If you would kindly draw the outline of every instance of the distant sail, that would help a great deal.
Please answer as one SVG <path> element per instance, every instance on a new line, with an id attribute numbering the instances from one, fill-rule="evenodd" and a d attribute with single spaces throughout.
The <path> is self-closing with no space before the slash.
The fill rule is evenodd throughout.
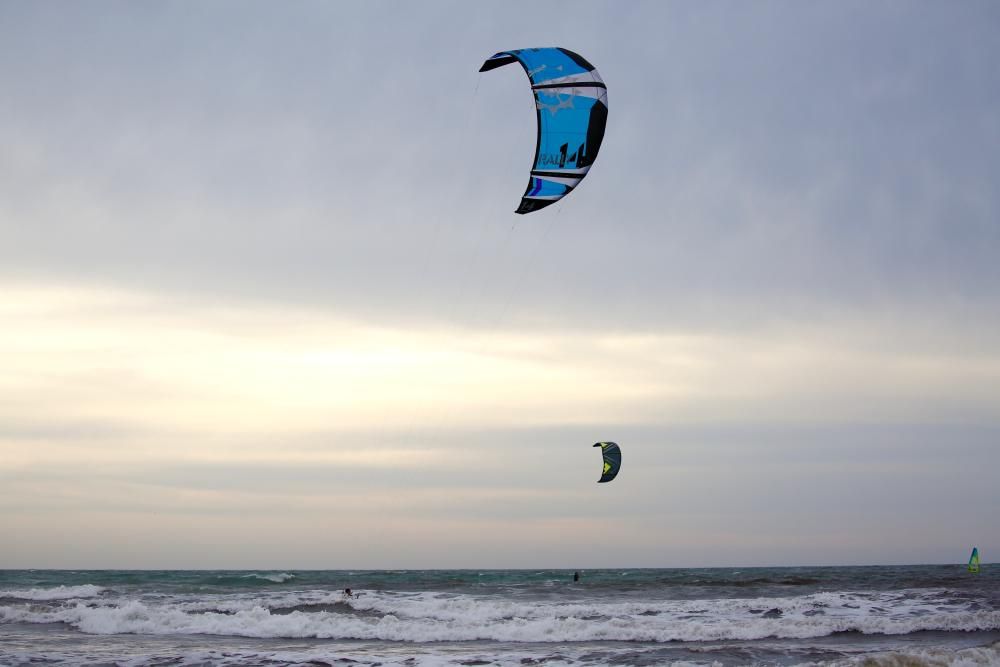
<path id="1" fill-rule="evenodd" d="M 598 482 L 609 482 L 615 478 L 621 466 L 621 452 L 618 445 L 613 442 L 600 442 L 593 445 L 595 447 L 602 447 L 603 466 L 602 475 Z"/>
<path id="2" fill-rule="evenodd" d="M 968 565 L 968 571 L 974 573 L 978 573 L 980 570 L 980 559 L 979 555 L 978 548 L 974 547 L 971 554 Z"/>

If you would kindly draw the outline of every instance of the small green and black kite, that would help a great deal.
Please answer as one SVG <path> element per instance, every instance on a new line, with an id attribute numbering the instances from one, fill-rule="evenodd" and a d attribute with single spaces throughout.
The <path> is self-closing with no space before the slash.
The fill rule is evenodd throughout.
<path id="1" fill-rule="evenodd" d="M 621 452 L 619 446 L 613 442 L 599 442 L 593 445 L 595 447 L 601 447 L 603 459 L 603 471 L 598 483 L 609 482 L 615 478 L 619 471 L 621 464 Z"/>

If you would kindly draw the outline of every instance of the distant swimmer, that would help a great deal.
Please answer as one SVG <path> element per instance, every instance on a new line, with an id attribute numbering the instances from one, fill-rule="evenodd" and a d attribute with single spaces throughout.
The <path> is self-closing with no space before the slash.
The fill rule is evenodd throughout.
<path id="1" fill-rule="evenodd" d="M 355 596 L 352 593 L 352 589 L 350 588 L 345 588 L 344 591 L 344 596 L 348 598 L 351 598 Z"/>
<path id="2" fill-rule="evenodd" d="M 573 578 L 574 582 L 578 582 L 579 580 L 579 571 L 575 571 L 574 574 Z"/>

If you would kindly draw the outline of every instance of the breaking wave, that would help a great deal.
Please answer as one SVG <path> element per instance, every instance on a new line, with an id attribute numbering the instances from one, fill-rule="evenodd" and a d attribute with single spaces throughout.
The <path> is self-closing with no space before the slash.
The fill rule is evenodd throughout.
<path id="1" fill-rule="evenodd" d="M 0 598 L 42 601 L 65 600 L 96 597 L 106 590 L 105 588 L 89 584 L 70 586 L 61 585 L 53 588 L 34 588 L 27 590 L 14 590 L 0 591 Z"/>
<path id="2" fill-rule="evenodd" d="M 103 599 L 96 602 L 69 601 L 44 607 L 16 605 L 0 607 L 0 622 L 37 623 L 63 623 L 90 634 L 198 634 L 269 638 L 357 639 L 420 642 L 490 640 L 517 643 L 522 642 L 623 641 L 646 642 L 745 640 L 769 638 L 813 638 L 842 633 L 899 635 L 924 631 L 1000 631 L 1000 612 L 947 596 L 947 592 L 827 593 L 781 598 L 644 601 L 638 602 L 582 601 L 568 602 L 523 601 L 441 593 L 366 593 L 359 598 L 345 599 L 338 592 L 314 591 L 274 595 L 247 595 L 202 603 L 179 598 L 163 600 Z"/>
<path id="3" fill-rule="evenodd" d="M 252 573 L 243 575 L 243 579 L 257 579 L 277 583 L 284 583 L 295 578 L 295 574 L 285 573 L 273 573 L 267 574 Z"/>

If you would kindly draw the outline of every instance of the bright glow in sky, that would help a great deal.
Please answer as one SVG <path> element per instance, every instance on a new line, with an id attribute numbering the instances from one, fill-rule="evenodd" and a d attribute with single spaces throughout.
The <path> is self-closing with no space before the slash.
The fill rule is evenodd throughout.
<path id="1" fill-rule="evenodd" d="M 1000 161 L 998 12 L 993 5 L 762 5 L 574 2 L 531 5 L 328 3 L 101 6 L 6 4 L 0 12 L 0 200 L 0 530 L 6 536 L 0 567 L 589 567 L 960 561 L 976 543 L 985 555 L 998 552 L 1000 397 L 1000 197 L 994 183 Z M 610 114 L 606 144 L 589 178 L 564 203 L 523 218 L 514 215 L 533 145 L 531 99 L 521 71 L 476 72 L 483 59 L 500 49 L 551 44 L 569 46 L 595 62 L 609 86 Z M 618 440 L 625 456 L 619 480 L 599 486 L 598 440 Z"/>

